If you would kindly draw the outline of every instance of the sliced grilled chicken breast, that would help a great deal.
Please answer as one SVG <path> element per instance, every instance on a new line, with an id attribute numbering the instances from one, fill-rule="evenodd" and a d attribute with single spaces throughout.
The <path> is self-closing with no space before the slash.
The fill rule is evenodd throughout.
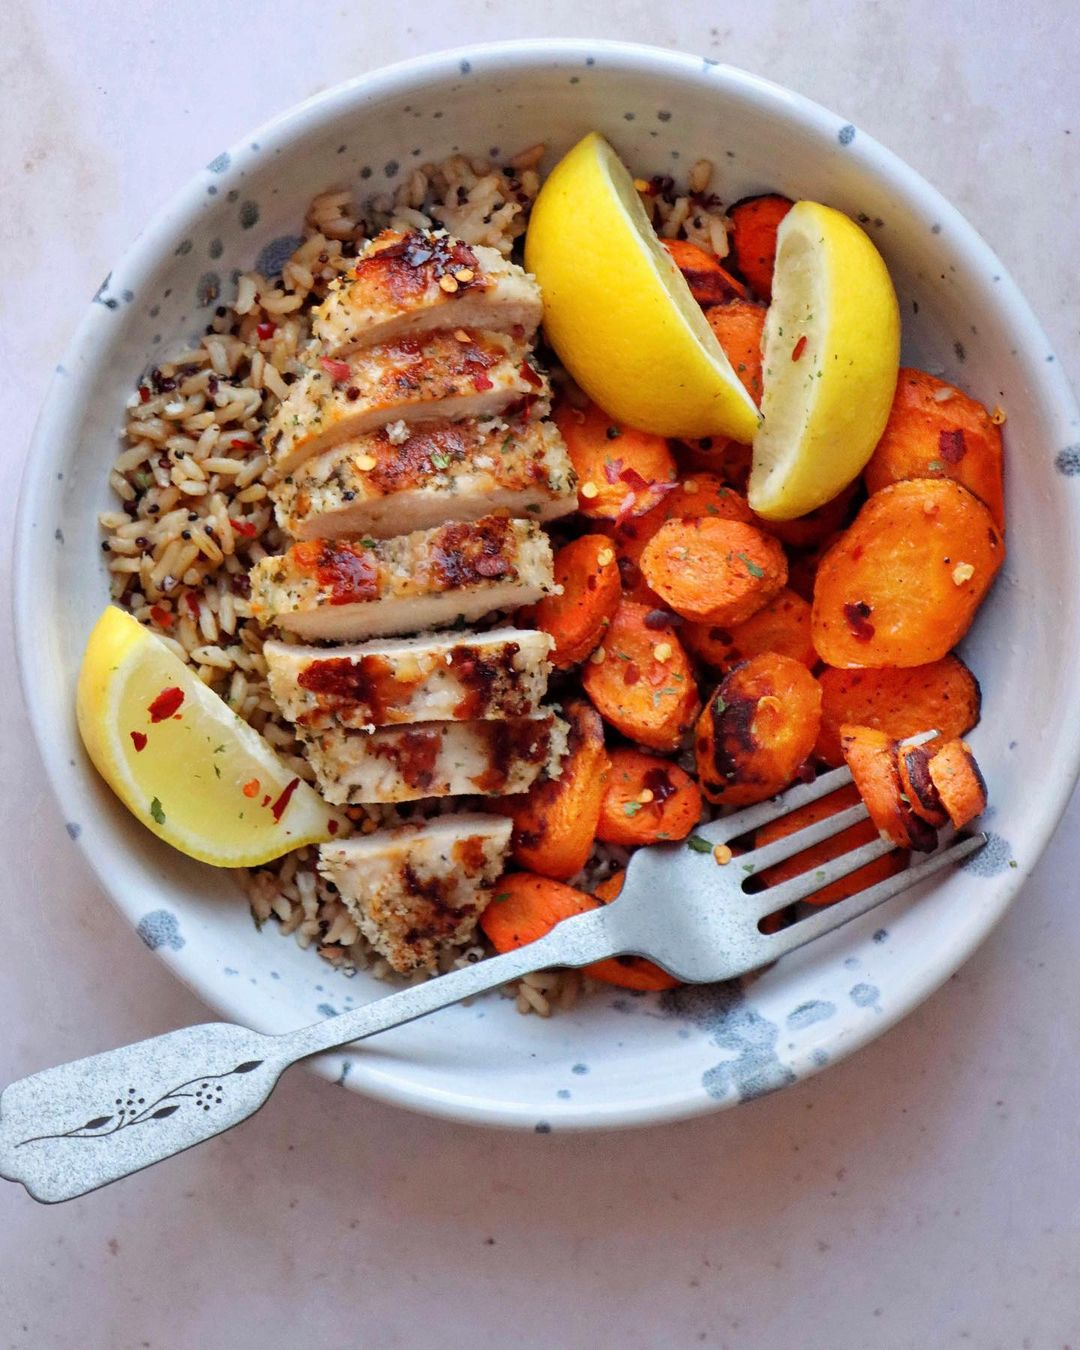
<path id="1" fill-rule="evenodd" d="M 316 540 L 297 543 L 284 555 L 264 558 L 251 570 L 251 612 L 264 624 L 272 623 L 310 639 L 355 640 L 368 637 L 412 632 L 474 620 L 489 612 L 531 603 L 554 588 L 552 554 L 546 534 L 533 522 L 488 516 L 471 523 L 455 523 L 386 540 Z"/>
<path id="2" fill-rule="evenodd" d="M 468 245 L 443 233 L 424 231 L 399 232 L 387 230 L 370 243 L 345 278 L 331 284 L 329 294 L 315 311 L 313 331 L 330 357 L 341 357 L 358 349 L 433 329 L 475 328 L 509 332 L 530 339 L 540 323 L 542 308 L 539 287 L 531 276 L 490 247 Z"/>
<path id="3" fill-rule="evenodd" d="M 272 489 L 279 524 L 297 539 L 336 538 L 357 533 L 383 537 L 432 526 L 448 520 L 471 520 L 497 510 L 544 522 L 577 509 L 576 480 L 563 439 L 553 423 L 517 418 L 507 425 L 503 420 L 420 423 L 411 428 L 385 427 L 308 459 Z"/>
<path id="4" fill-rule="evenodd" d="M 294 386 L 268 423 L 263 440 L 277 473 L 285 475 L 313 454 L 397 420 L 426 421 L 497 415 L 514 404 L 532 404 L 548 390 L 547 382 L 530 363 L 526 343 L 508 334 L 460 330 L 460 336 L 442 331 L 415 337 L 405 337 L 357 352 L 346 360 L 321 357 Z"/>
<path id="5" fill-rule="evenodd" d="M 299 728 L 306 753 L 326 800 L 333 804 L 394 803 L 422 798 L 461 795 L 501 795 L 526 791 L 545 768 L 555 770 L 566 749 L 567 725 L 549 711 L 535 717 L 500 720 L 431 722 L 403 727 L 383 727 L 371 732 L 337 728 L 311 732 Z"/>
<path id="6" fill-rule="evenodd" d="M 289 645 L 272 639 L 264 644 L 270 690 L 285 718 L 312 731 L 334 726 L 368 729 L 378 726 L 450 720 L 493 719 L 533 715 L 546 692 L 552 638 L 541 631 L 504 628 L 485 632 L 382 641 L 331 649 Z"/>
<path id="7" fill-rule="evenodd" d="M 318 869 L 333 884 L 364 935 L 399 973 L 434 969 L 441 949 L 467 943 L 491 894 L 488 888 L 501 872 L 512 832 L 509 818 L 476 813 L 445 815 L 321 846 Z"/>

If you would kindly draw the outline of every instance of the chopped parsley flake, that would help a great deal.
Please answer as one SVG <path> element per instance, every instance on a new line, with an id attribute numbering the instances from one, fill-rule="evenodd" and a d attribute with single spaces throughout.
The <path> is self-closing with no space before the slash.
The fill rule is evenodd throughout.
<path id="1" fill-rule="evenodd" d="M 626 816 L 632 818 L 642 809 L 642 803 L 634 801 L 623 804 L 623 811 Z"/>
<path id="2" fill-rule="evenodd" d="M 160 825 L 165 824 L 166 818 L 160 799 L 154 797 L 150 805 L 150 813 L 154 821 Z"/>
<path id="3" fill-rule="evenodd" d="M 692 851 L 699 853 L 711 853 L 713 845 L 699 835 L 690 835 L 686 842 L 686 846 Z"/>
<path id="4" fill-rule="evenodd" d="M 765 574 L 763 569 L 751 560 L 745 552 L 740 551 L 737 555 L 739 559 L 743 562 L 751 576 L 758 579 L 763 578 Z"/>

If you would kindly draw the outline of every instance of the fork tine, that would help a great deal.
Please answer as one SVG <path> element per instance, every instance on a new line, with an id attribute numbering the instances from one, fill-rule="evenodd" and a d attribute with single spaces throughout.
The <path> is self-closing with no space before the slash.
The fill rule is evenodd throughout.
<path id="1" fill-rule="evenodd" d="M 811 783 L 792 788 L 780 796 L 755 805 L 734 814 L 712 821 L 695 832 L 712 843 L 724 843 L 820 798 L 851 782 L 851 773 L 845 766 L 820 776 Z"/>
<path id="2" fill-rule="evenodd" d="M 761 915 L 774 912 L 806 898 L 825 886 L 837 881 L 887 853 L 893 851 L 896 846 L 889 841 L 879 837 L 868 844 L 841 854 L 818 867 L 754 894 L 752 898 Z"/>
<path id="3" fill-rule="evenodd" d="M 855 805 L 744 855 L 738 860 L 745 866 L 751 864 L 757 873 L 802 851 L 817 844 L 866 819 L 868 813 L 864 804 L 860 802 Z"/>
<path id="4" fill-rule="evenodd" d="M 975 852 L 986 844 L 987 836 L 982 832 L 955 842 L 916 865 L 898 873 L 836 904 L 819 910 L 812 915 L 766 938 L 770 960 L 777 959 L 858 917 L 889 899 Z"/>

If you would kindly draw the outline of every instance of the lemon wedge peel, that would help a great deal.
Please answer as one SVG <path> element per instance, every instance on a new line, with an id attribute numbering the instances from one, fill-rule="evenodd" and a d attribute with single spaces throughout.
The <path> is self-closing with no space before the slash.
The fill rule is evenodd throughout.
<path id="1" fill-rule="evenodd" d="M 593 131 L 568 152 L 546 179 L 534 204 L 525 243 L 525 264 L 542 288 L 545 334 L 571 375 L 593 401 L 616 420 L 664 436 L 693 438 L 721 434 L 749 444 L 758 426 L 758 411 L 732 368 L 681 273 L 656 236 L 628 172 L 606 140 Z"/>
<path id="2" fill-rule="evenodd" d="M 799 517 L 831 500 L 861 473 L 882 434 L 893 400 L 899 365 L 900 333 L 899 306 L 885 262 L 867 235 L 843 213 L 818 203 L 800 200 L 780 223 L 772 296 L 764 333 L 762 423 L 753 443 L 753 464 L 748 493 L 751 508 L 765 518 L 780 520 Z"/>
<path id="3" fill-rule="evenodd" d="M 126 612 L 109 605 L 90 634 L 79 674 L 76 706 L 78 726 L 88 754 L 100 774 L 137 819 L 160 838 L 190 857 L 223 867 L 256 866 L 298 847 L 347 834 L 351 824 L 279 760 L 272 748 L 158 638 Z M 176 694 L 183 696 L 170 713 Z"/>

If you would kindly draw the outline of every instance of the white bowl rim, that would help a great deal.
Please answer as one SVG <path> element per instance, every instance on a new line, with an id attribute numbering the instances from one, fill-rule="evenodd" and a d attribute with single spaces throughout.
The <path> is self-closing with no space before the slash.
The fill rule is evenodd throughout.
<path id="1" fill-rule="evenodd" d="M 760 106 L 793 115 L 808 132 L 832 140 L 845 120 L 814 101 L 764 78 L 729 65 L 668 48 L 612 40 L 569 38 L 513 40 L 464 46 L 421 55 L 359 75 L 291 107 L 242 138 L 233 149 L 238 153 L 254 140 L 265 149 L 283 148 L 318 122 L 331 121 L 368 100 L 415 90 L 431 79 L 449 76 L 463 63 L 499 63 L 507 70 L 549 62 L 581 65 L 590 57 L 610 68 L 662 71 L 673 79 L 713 84 Z M 1052 350 L 1042 327 L 1010 274 L 978 232 L 942 194 L 899 157 L 861 130 L 851 148 L 871 176 L 921 201 L 932 218 L 947 225 L 953 244 L 985 275 L 996 275 L 995 302 L 1016 332 L 1019 367 L 1068 438 L 1080 424 L 1080 410 L 1059 361 L 1044 357 Z M 16 510 L 13 610 L 20 683 L 53 794 L 60 803 L 71 784 L 66 745 L 52 736 L 47 701 L 36 678 L 40 648 L 34 645 L 40 602 L 34 588 L 40 532 L 33 529 L 58 442 L 51 425 L 67 416 L 57 409 L 81 402 L 79 377 L 67 380 L 62 393 L 54 376 L 30 443 Z M 920 982 L 896 993 L 882 1015 L 845 1038 L 829 1056 L 831 1065 L 876 1038 L 939 988 L 985 939 L 1024 884 L 1059 823 L 1080 772 L 1080 678 L 1066 678 L 1057 751 L 1063 770 L 1043 785 L 1044 807 L 1021 861 L 995 886 L 996 901 L 958 932 L 957 939 L 928 955 Z M 473 1124 L 534 1129 L 535 1106 L 476 1102 L 472 1097 L 424 1088 L 374 1067 L 366 1071 L 357 1063 L 347 1086 L 388 1103 Z M 637 1126 L 687 1118 L 735 1105 L 737 1098 L 718 1100 L 689 1085 L 685 1093 L 659 1101 L 584 1106 L 559 1112 L 559 1130 Z M 166 245 L 171 251 L 178 227 L 194 219 L 205 200 L 201 174 L 196 175 L 158 210 L 120 258 L 125 278 L 138 278 L 152 270 Z M 224 1015 L 243 1022 L 244 1002 L 211 976 L 185 962 L 182 952 L 159 946 L 156 953 L 197 996 Z M 74 371 L 73 354 L 93 341 L 108 312 L 92 303 L 66 348 L 61 364 Z M 89 848 L 85 835 L 77 842 L 104 892 L 126 914 L 105 856 Z M 334 1082 L 339 1061 L 327 1054 L 308 1062 L 319 1075 Z M 1072 633 L 1070 675 L 1080 677 L 1080 632 Z M 1080 575 L 1080 531 L 1071 538 L 1073 575 Z M 82 810 L 101 817 L 101 806 L 87 801 Z M 799 1079 L 819 1071 L 808 1064 Z"/>

